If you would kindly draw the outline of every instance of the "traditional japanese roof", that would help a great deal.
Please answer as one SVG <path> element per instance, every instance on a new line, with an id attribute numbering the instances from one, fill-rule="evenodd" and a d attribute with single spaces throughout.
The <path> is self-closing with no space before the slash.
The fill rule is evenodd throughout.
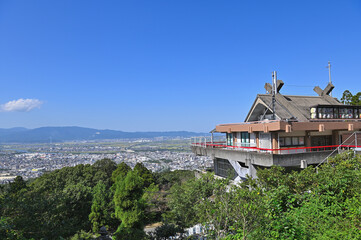
<path id="1" fill-rule="evenodd" d="M 308 121 L 310 117 L 310 108 L 317 105 L 344 105 L 336 99 L 328 95 L 318 96 L 306 96 L 284 95 L 277 93 L 275 96 L 275 112 L 276 118 L 280 120 L 289 119 L 293 119 L 301 122 Z M 258 94 L 244 122 L 259 121 L 258 116 L 262 115 L 266 111 L 272 113 L 272 94 Z"/>

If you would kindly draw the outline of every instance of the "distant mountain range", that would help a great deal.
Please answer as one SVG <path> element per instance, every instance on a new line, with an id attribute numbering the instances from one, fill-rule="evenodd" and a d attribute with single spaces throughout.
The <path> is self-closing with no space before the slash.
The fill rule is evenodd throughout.
<path id="1" fill-rule="evenodd" d="M 86 140 L 122 139 L 152 138 L 159 137 L 181 137 L 204 136 L 204 133 L 199 133 L 183 131 L 152 132 L 127 132 L 112 130 L 101 130 L 89 128 L 77 127 L 44 127 L 32 129 L 20 128 L 0 129 L 0 143 L 43 143 L 52 141 L 53 142 L 59 142 L 79 140 L 79 141 Z"/>

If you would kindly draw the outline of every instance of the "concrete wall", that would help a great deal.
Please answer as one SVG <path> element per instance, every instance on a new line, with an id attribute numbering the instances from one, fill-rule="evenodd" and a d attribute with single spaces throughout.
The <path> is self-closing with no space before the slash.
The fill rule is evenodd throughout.
<path id="1" fill-rule="evenodd" d="M 305 161 L 306 165 L 314 164 L 318 164 L 321 162 L 332 153 L 332 151 L 312 152 L 292 154 L 274 154 L 258 152 L 253 152 L 239 151 L 231 149 L 224 149 L 207 147 L 207 148 L 200 147 L 196 147 L 192 146 L 192 150 L 195 154 L 200 155 L 209 156 L 214 159 L 219 158 L 228 160 L 240 177 L 244 178 L 248 174 L 249 176 L 256 177 L 257 167 L 270 167 L 276 165 L 286 167 L 292 167 L 301 168 L 301 161 Z M 334 154 L 333 155 L 337 154 L 337 150 Z M 246 167 L 242 167 L 242 165 Z"/>
<path id="2" fill-rule="evenodd" d="M 321 162 L 333 152 L 331 151 L 324 151 L 320 152 L 309 152 L 305 153 L 291 154 L 273 155 L 273 161 L 274 165 L 277 165 L 285 167 L 300 167 L 301 165 L 301 160 L 305 160 L 307 163 L 307 165 L 312 164 L 318 164 Z M 334 155 L 338 153 L 336 151 L 336 153 Z"/>
<path id="3" fill-rule="evenodd" d="M 243 163 L 248 164 L 252 164 L 264 167 L 269 167 L 273 165 L 276 165 L 288 167 L 296 167 L 300 166 L 301 160 L 306 160 L 308 164 L 317 164 L 324 160 L 333 151 L 308 152 L 304 153 L 286 154 L 274 154 L 258 152 L 249 151 L 249 152 L 230 149 L 211 148 L 207 147 L 208 148 L 196 147 L 192 147 L 192 150 L 195 154 L 219 158 L 226 159 Z"/>
<path id="4" fill-rule="evenodd" d="M 225 159 L 246 163 L 250 162 L 253 164 L 269 167 L 273 165 L 273 159 L 272 154 L 268 153 L 262 153 L 251 151 L 247 152 L 245 151 L 241 151 L 230 149 L 213 148 L 209 147 L 205 148 L 201 147 L 196 147 L 192 146 L 191 148 L 193 152 L 197 155 L 207 156 Z"/>

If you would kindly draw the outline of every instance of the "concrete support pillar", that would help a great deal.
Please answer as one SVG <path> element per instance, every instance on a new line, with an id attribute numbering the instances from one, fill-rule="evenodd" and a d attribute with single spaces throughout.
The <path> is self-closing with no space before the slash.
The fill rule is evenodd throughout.
<path id="1" fill-rule="evenodd" d="M 250 164 L 249 167 L 249 176 L 251 176 L 253 178 L 257 178 L 257 171 L 254 165 L 252 164 Z"/>
<path id="2" fill-rule="evenodd" d="M 259 132 L 258 132 L 254 135 L 256 135 L 256 145 L 258 149 L 260 147 L 259 142 Z"/>
<path id="3" fill-rule="evenodd" d="M 311 147 L 311 140 L 310 131 L 306 131 L 305 140 L 305 147 Z"/>
<path id="4" fill-rule="evenodd" d="M 216 158 L 213 153 L 211 157 L 213 161 L 213 163 L 214 173 L 217 174 L 218 172 L 218 168 Z"/>
<path id="5" fill-rule="evenodd" d="M 332 133 L 332 145 L 338 145 L 340 144 L 340 140 L 339 131 L 335 130 L 333 130 Z"/>
<path id="6" fill-rule="evenodd" d="M 245 164 L 248 168 L 248 175 L 253 178 L 257 178 L 257 170 L 252 162 L 252 160 L 250 159 L 246 159 Z"/>
<path id="7" fill-rule="evenodd" d="M 279 148 L 278 141 L 278 133 L 272 133 L 272 149 L 277 149 Z M 273 153 L 276 154 L 278 153 L 278 150 L 274 150 Z"/>

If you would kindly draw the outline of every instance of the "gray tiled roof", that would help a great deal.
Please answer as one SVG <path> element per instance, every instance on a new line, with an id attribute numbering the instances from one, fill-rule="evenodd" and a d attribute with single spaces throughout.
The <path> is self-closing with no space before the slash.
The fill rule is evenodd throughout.
<path id="1" fill-rule="evenodd" d="M 278 118 L 282 119 L 286 119 L 295 118 L 299 121 L 308 121 L 310 114 L 310 107 L 317 105 L 343 105 L 338 100 L 327 95 L 325 96 L 302 96 L 286 95 L 276 94 L 275 113 Z M 253 114 L 259 114 L 259 107 L 255 106 L 259 104 L 266 105 L 272 111 L 272 94 L 258 94 L 256 99 L 246 119 L 246 121 L 251 118 Z"/>

